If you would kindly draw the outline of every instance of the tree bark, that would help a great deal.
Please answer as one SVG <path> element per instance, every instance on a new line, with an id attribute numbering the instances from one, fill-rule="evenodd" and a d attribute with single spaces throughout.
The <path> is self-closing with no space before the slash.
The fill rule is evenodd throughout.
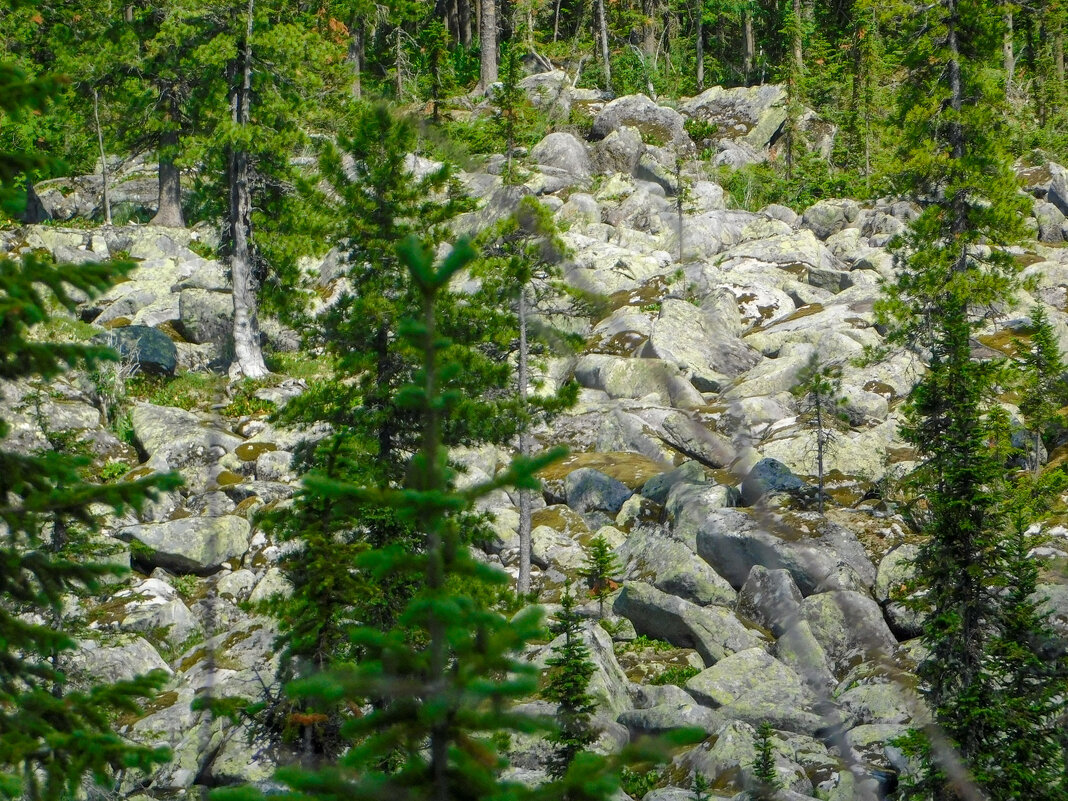
<path id="1" fill-rule="evenodd" d="M 245 147 L 230 145 L 228 154 L 229 220 L 231 244 L 231 273 L 233 289 L 234 317 L 233 328 L 234 354 L 230 370 L 231 376 L 262 377 L 269 373 L 263 359 L 258 325 L 256 292 L 251 247 L 251 222 L 250 155 Z M 245 36 L 239 48 L 238 60 L 231 85 L 231 114 L 235 126 L 246 126 L 250 120 L 252 40 L 254 5 L 255 0 L 248 0 Z"/>
<path id="2" fill-rule="evenodd" d="M 755 57 L 755 39 L 753 23 L 753 13 L 747 9 L 743 14 L 744 40 L 744 51 L 743 68 L 744 80 L 746 85 L 750 85 L 750 77 L 753 70 Z"/>
<path id="3" fill-rule="evenodd" d="M 605 81 L 605 87 L 606 91 L 611 92 L 611 72 L 609 52 L 608 35 L 607 25 L 604 4 L 604 0 L 596 0 L 596 8 L 598 31 L 600 42 L 601 55 Z"/>
<path id="4" fill-rule="evenodd" d="M 480 22 L 480 80 L 479 87 L 482 92 L 487 92 L 492 85 L 498 81 L 496 0 L 479 0 L 481 9 Z"/>
<path id="5" fill-rule="evenodd" d="M 472 20 L 470 0 L 458 0 L 459 31 L 460 43 L 465 48 L 470 47 L 472 39 Z"/>
<path id="6" fill-rule="evenodd" d="M 704 91 L 704 57 L 703 0 L 697 0 L 695 10 L 695 35 L 696 57 L 696 74 L 697 88 L 698 92 Z"/>
<path id="7" fill-rule="evenodd" d="M 101 162 L 102 196 L 106 225 L 112 225 L 112 218 L 109 187 L 109 179 L 106 154 L 104 146 L 99 114 L 99 93 L 94 87 L 93 92 L 93 106 L 94 120 Z"/>
<path id="8" fill-rule="evenodd" d="M 520 558 L 517 592 L 521 598 L 531 592 L 531 555 L 532 547 L 531 532 L 532 526 L 531 522 L 532 508 L 530 490 L 522 488 L 519 492 L 519 536 Z M 519 340 L 518 371 L 518 393 L 523 413 L 526 414 L 528 398 L 529 352 L 527 336 L 527 318 L 525 288 L 521 286 L 518 301 Z M 531 456 L 531 441 L 528 421 L 524 420 L 520 435 L 520 455 L 525 458 Z"/>
<path id="9" fill-rule="evenodd" d="M 352 67 L 352 76 L 351 93 L 353 98 L 360 99 L 362 95 L 362 71 L 364 59 L 364 29 L 362 20 L 356 18 L 352 24 L 352 32 L 348 52 L 348 59 Z"/>
<path id="10" fill-rule="evenodd" d="M 657 15 L 656 0 L 642 0 L 642 13 L 643 17 L 642 30 L 642 50 L 647 58 L 653 58 L 656 52 L 657 42 L 655 19 Z"/>
<path id="11" fill-rule="evenodd" d="M 168 109 L 165 130 L 160 134 L 158 156 L 158 179 L 159 183 L 157 212 L 150 224 L 166 227 L 185 228 L 185 222 L 181 204 L 181 180 L 180 171 L 174 161 L 179 142 L 179 113 L 178 100 L 173 89 L 166 89 L 164 94 Z"/>
<path id="12" fill-rule="evenodd" d="M 1005 74 L 1005 79 L 1006 95 L 1010 95 L 1013 90 L 1013 85 L 1016 63 L 1013 38 L 1014 34 L 1013 27 L 1013 15 L 1011 9 L 1006 9 L 1005 14 L 1005 28 L 1002 47 L 1003 67 Z"/>

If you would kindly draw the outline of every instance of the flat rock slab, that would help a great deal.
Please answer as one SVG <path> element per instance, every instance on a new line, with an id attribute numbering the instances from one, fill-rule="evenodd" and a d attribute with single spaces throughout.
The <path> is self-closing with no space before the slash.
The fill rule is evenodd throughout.
<path id="1" fill-rule="evenodd" d="M 192 517 L 158 523 L 141 524 L 120 529 L 115 536 L 127 542 L 136 540 L 150 552 L 139 557 L 153 566 L 182 573 L 206 574 L 215 571 L 224 563 L 245 554 L 249 548 L 250 525 L 244 518 L 229 515 L 220 517 Z"/>

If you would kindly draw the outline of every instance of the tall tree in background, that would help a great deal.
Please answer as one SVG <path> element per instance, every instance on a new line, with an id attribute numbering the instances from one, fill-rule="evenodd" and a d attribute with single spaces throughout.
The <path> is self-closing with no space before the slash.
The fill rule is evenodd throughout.
<path id="1" fill-rule="evenodd" d="M 480 76 L 479 87 L 481 91 L 488 92 L 490 88 L 498 79 L 498 28 L 496 0 L 477 0 L 480 4 L 480 27 L 479 31 L 480 45 Z"/>
<path id="2" fill-rule="evenodd" d="M 905 134 L 904 181 L 928 205 L 899 243 L 895 255 L 903 269 L 881 308 L 897 323 L 891 339 L 930 352 L 930 370 L 912 392 L 904 435 L 922 453 L 921 482 L 928 506 L 924 543 L 916 559 L 917 579 L 924 592 L 919 603 L 925 614 L 923 640 L 929 652 L 918 668 L 923 693 L 942 736 L 933 736 L 921 750 L 929 758 L 919 786 L 934 799 L 957 798 L 975 781 L 995 798 L 1017 796 L 1002 795 L 1002 723 L 1008 707 L 1000 688 L 1014 677 L 991 669 L 991 649 L 1005 630 L 1007 597 L 1001 589 L 1012 580 L 1013 563 L 1003 546 L 1007 494 L 1004 450 L 989 445 L 999 440 L 997 415 L 992 415 L 997 366 L 972 355 L 971 338 L 975 328 L 1013 296 L 1016 266 L 1004 246 L 1021 235 L 1022 210 L 1008 162 L 1000 148 L 1002 87 L 990 79 L 1002 43 L 1004 16 L 986 0 L 943 0 L 916 13 L 910 79 L 901 96 L 899 118 Z"/>
<path id="3" fill-rule="evenodd" d="M 78 691 L 72 688 L 61 666 L 65 652 L 75 649 L 75 641 L 62 625 L 65 595 L 96 588 L 100 579 L 115 569 L 84 563 L 84 558 L 66 553 L 66 535 L 77 529 L 87 533 L 95 528 L 95 504 L 103 504 L 117 511 L 141 505 L 155 489 L 171 489 L 178 484 L 174 476 L 153 476 L 137 481 L 106 485 L 86 485 L 78 475 L 79 462 L 57 453 L 30 454 L 0 448 L 0 698 L 0 798 L 56 801 L 78 795 L 87 776 L 105 785 L 117 769 L 146 769 L 168 757 L 164 751 L 132 746 L 111 729 L 114 714 L 138 711 L 137 702 L 158 690 L 166 677 L 160 673 L 111 684 L 99 683 Z M 49 380 L 70 367 L 116 358 L 114 353 L 103 348 L 40 342 L 28 334 L 30 328 L 49 319 L 57 306 L 74 313 L 73 293 L 98 296 L 133 266 L 109 264 L 57 265 L 29 254 L 18 261 L 0 255 L 0 381 Z M 8 63 L 0 62 L 0 113 L 7 121 L 43 108 L 56 83 L 34 79 Z M 0 151 L 0 201 L 16 191 L 13 183 L 34 161 Z M 0 440 L 10 432 L 10 424 L 0 417 Z"/>
<path id="4" fill-rule="evenodd" d="M 483 279 L 483 290 L 491 300 L 506 304 L 515 313 L 516 335 L 514 346 L 516 365 L 516 384 L 519 403 L 519 454 L 526 459 L 532 456 L 533 441 L 531 430 L 535 423 L 544 421 L 576 401 L 578 386 L 572 381 L 562 386 L 555 394 L 531 397 L 532 369 L 539 354 L 563 338 L 544 324 L 532 325 L 533 314 L 546 310 L 545 304 L 560 297 L 557 264 L 565 252 L 565 245 L 559 236 L 548 209 L 534 198 L 523 198 L 517 212 L 478 238 L 485 257 L 474 272 Z M 530 490 L 519 489 L 519 538 L 520 558 L 517 592 L 521 597 L 531 592 L 531 525 L 532 503 Z"/>

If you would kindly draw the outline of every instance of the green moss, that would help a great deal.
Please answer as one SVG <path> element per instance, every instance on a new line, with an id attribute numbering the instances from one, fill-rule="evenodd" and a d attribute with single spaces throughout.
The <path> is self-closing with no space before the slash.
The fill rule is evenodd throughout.
<path id="1" fill-rule="evenodd" d="M 278 450 L 276 444 L 265 442 L 246 442 L 236 447 L 234 452 L 242 461 L 249 462 L 254 462 L 261 454 Z"/>
<path id="2" fill-rule="evenodd" d="M 631 489 L 637 489 L 644 485 L 649 479 L 664 472 L 664 464 L 641 455 L 629 452 L 609 452 L 595 453 L 574 453 L 542 470 L 538 475 L 544 479 L 562 479 L 575 470 L 582 468 L 593 468 L 621 482 Z"/>

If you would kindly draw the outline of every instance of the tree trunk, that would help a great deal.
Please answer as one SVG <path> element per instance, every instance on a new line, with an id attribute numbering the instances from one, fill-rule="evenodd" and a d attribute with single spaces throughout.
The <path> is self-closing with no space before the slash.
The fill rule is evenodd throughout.
<path id="1" fill-rule="evenodd" d="M 704 57 L 703 0 L 697 0 L 695 10 L 695 35 L 696 57 L 696 74 L 697 88 L 698 92 L 704 91 Z"/>
<path id="2" fill-rule="evenodd" d="M 798 78 L 802 73 L 804 68 L 803 55 L 803 16 L 801 4 L 801 0 L 793 0 L 793 7 L 794 23 L 792 27 L 792 45 L 794 65 Z"/>
<path id="3" fill-rule="evenodd" d="M 109 186 L 109 179 L 106 154 L 104 146 L 99 114 L 99 97 L 98 92 L 94 87 L 93 92 L 93 106 L 94 120 L 101 162 L 102 196 L 106 225 L 112 225 L 112 219 Z"/>
<path id="4" fill-rule="evenodd" d="M 234 318 L 233 326 L 234 354 L 230 370 L 231 375 L 257 378 L 268 374 L 262 355 L 257 315 L 256 291 L 250 242 L 251 238 L 251 224 L 250 155 L 246 148 L 230 145 L 228 154 L 229 220 L 231 244 L 231 273 L 233 288 Z M 240 48 L 231 88 L 231 110 L 233 123 L 237 126 L 248 125 L 250 119 L 252 40 L 254 0 L 248 0 L 245 36 Z"/>
<path id="5" fill-rule="evenodd" d="M 492 85 L 498 81 L 496 0 L 479 0 L 481 9 L 480 28 L 480 80 L 479 87 L 482 92 L 487 92 Z"/>
<path id="6" fill-rule="evenodd" d="M 159 138 L 158 161 L 158 198 L 157 213 L 150 222 L 154 225 L 178 228 L 185 228 L 185 222 L 181 204 L 181 180 L 180 171 L 174 161 L 179 143 L 179 114 L 178 99 L 173 89 L 169 88 L 163 91 L 168 108 L 165 128 Z"/>
<path id="7" fill-rule="evenodd" d="M 817 502 L 818 506 L 818 512 L 823 515 L 824 509 L 823 495 L 824 491 L 824 463 L 825 435 L 822 417 L 822 400 L 817 394 L 815 411 L 816 415 L 817 446 L 818 494 Z"/>
<path id="8" fill-rule="evenodd" d="M 642 0 L 642 13 L 643 17 L 642 28 L 642 48 L 643 52 L 647 58 L 653 58 L 656 52 L 657 42 L 655 19 L 657 15 L 656 0 Z"/>
<path id="9" fill-rule="evenodd" d="M 471 0 L 458 0 L 459 32 L 461 45 L 466 48 L 471 46 L 472 36 Z"/>
<path id="10" fill-rule="evenodd" d="M 1003 67 L 1005 74 L 1005 89 L 1007 97 L 1012 93 L 1016 62 L 1013 39 L 1014 34 L 1013 27 L 1013 15 L 1011 9 L 1005 10 L 1005 28 L 1002 47 Z"/>
<path id="11" fill-rule="evenodd" d="M 518 596 L 523 597 L 531 592 L 531 553 L 532 549 L 531 532 L 531 495 L 529 489 L 521 489 L 519 493 L 519 526 L 518 530 L 520 553 L 519 575 L 517 585 Z M 518 302 L 519 335 L 518 392 L 522 411 L 526 415 L 528 402 L 528 394 L 529 352 L 527 336 L 527 315 L 525 293 L 525 287 L 521 287 Z M 525 419 L 520 434 L 520 455 L 525 458 L 531 456 L 531 440 L 529 432 L 529 422 Z"/>
<path id="12" fill-rule="evenodd" d="M 362 71 L 364 60 L 364 29 L 362 20 L 356 19 L 352 25 L 352 34 L 348 51 L 348 59 L 352 67 L 352 76 L 351 93 L 353 98 L 358 99 L 362 98 Z"/>
<path id="13" fill-rule="evenodd" d="M 553 37 L 552 41 L 555 43 L 558 39 L 559 33 L 559 25 L 561 5 L 561 0 L 555 0 L 554 13 Z"/>
<path id="14" fill-rule="evenodd" d="M 403 96 L 404 85 L 403 32 L 402 26 L 398 24 L 395 34 L 395 90 L 396 98 L 399 102 Z"/>
<path id="15" fill-rule="evenodd" d="M 745 84 L 749 86 L 752 71 L 754 66 L 755 54 L 755 39 L 753 23 L 753 13 L 747 9 L 743 14 L 744 40 L 744 50 L 743 71 Z"/>
<path id="16" fill-rule="evenodd" d="M 598 31 L 605 82 L 605 90 L 611 93 L 611 72 L 609 52 L 608 35 L 607 25 L 604 4 L 604 0 L 596 0 L 596 10 Z"/>

